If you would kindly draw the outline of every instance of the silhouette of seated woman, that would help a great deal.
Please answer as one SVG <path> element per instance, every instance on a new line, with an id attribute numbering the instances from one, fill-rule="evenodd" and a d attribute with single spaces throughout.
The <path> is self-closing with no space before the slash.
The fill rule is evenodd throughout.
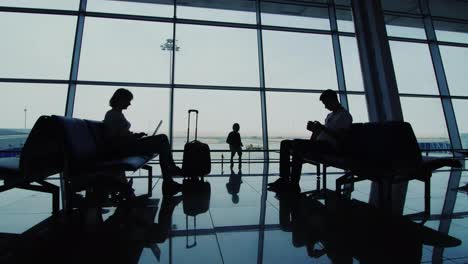
<path id="1" fill-rule="evenodd" d="M 131 104 L 134 95 L 128 90 L 123 88 L 118 88 L 114 93 L 109 102 L 111 108 L 106 114 L 104 120 L 107 142 L 110 152 L 117 157 L 123 157 L 135 155 L 152 155 L 158 152 L 163 179 L 162 187 L 163 195 L 174 195 L 181 190 L 181 185 L 173 180 L 172 176 L 181 175 L 181 169 L 174 164 L 169 142 L 167 136 L 163 134 L 151 136 L 148 136 L 144 133 L 135 133 L 130 131 L 131 124 L 125 117 L 123 113 Z"/>

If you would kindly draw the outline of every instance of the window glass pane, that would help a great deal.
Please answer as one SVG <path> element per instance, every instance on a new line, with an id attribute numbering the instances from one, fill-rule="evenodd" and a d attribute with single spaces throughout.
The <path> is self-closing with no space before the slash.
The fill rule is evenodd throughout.
<path id="1" fill-rule="evenodd" d="M 448 142 L 448 136 L 446 124 L 440 99 L 426 98 L 402 97 L 400 98 L 404 119 L 405 121 L 410 123 L 414 131 L 419 142 Z M 424 108 L 424 112 L 420 110 Z"/>
<path id="2" fill-rule="evenodd" d="M 386 28 L 388 36 L 403 37 L 419 39 L 426 39 L 426 36 L 424 26 L 422 19 L 411 18 L 407 17 L 386 15 L 385 18 Z"/>
<path id="3" fill-rule="evenodd" d="M 302 5 L 278 4 L 279 3 L 262 2 L 262 24 L 265 25 L 279 26 L 299 28 L 321 29 L 326 30 L 330 30 L 329 18 L 328 13 L 328 9 L 324 8 Z"/>
<path id="4" fill-rule="evenodd" d="M 183 1 L 177 1 L 177 17 L 182 18 L 200 20 L 228 22 L 241 23 L 256 24 L 256 16 L 255 1 L 243 0 L 219 0 L 215 1 L 207 0 L 187 0 Z"/>
<path id="5" fill-rule="evenodd" d="M 417 0 L 396 1 L 393 0 L 381 0 L 381 5 L 383 10 L 386 11 L 390 11 L 408 13 L 420 14 L 421 12 L 419 6 L 419 1 Z"/>
<path id="6" fill-rule="evenodd" d="M 468 20 L 468 7 L 466 3 L 466 1 L 452 1 L 432 0 L 428 0 L 431 13 L 431 15 L 452 18 L 456 18 L 461 19 Z"/>
<path id="7" fill-rule="evenodd" d="M 352 14 L 351 9 L 343 9 L 339 8 L 341 9 L 336 9 L 337 22 L 338 30 L 342 32 L 349 32 L 353 33 L 355 32 L 354 23 L 352 19 Z"/>
<path id="8" fill-rule="evenodd" d="M 70 16 L 50 15 L 28 14 L 2 12 L 0 19 L 0 25 L 6 25 L 0 27 L 0 34 L 3 38 L 0 42 L 0 57 L 2 61 L 0 64 L 0 77 L 7 78 L 28 78 L 51 79 L 68 79 L 70 74 L 70 69 L 76 25 L 76 17 Z"/>
<path id="9" fill-rule="evenodd" d="M 320 93 L 296 93 L 274 92 L 267 92 L 267 101 L 269 148 L 272 149 L 279 149 L 280 145 L 280 141 L 284 139 L 297 138 L 309 139 L 312 133 L 306 129 L 307 122 L 317 120 L 323 124 L 326 117 L 329 111 L 325 109 L 324 105 L 319 99 Z"/>
<path id="10" fill-rule="evenodd" d="M 404 42 L 390 41 L 390 45 L 394 68 L 397 81 L 398 89 L 400 93 L 425 94 L 438 94 L 438 89 L 432 64 L 432 62 L 428 46 L 425 44 L 412 43 Z"/>
<path id="11" fill-rule="evenodd" d="M 468 43 L 468 24 L 460 23 L 453 23 L 441 21 L 433 21 L 436 33 L 437 39 L 437 40 L 442 41 L 462 43 Z"/>
<path id="12" fill-rule="evenodd" d="M 167 134 L 169 130 L 169 89 L 161 88 L 126 87 L 133 93 L 134 97 L 128 109 L 123 111 L 124 115 L 131 124 L 130 130 L 136 132 L 144 132 L 148 134 L 152 134 L 160 120 L 164 120 L 157 134 Z M 105 86 L 78 85 L 76 91 L 75 103 L 73 117 L 102 121 L 107 111 L 111 109 L 109 105 L 109 101 L 114 92 L 121 87 Z"/>
<path id="13" fill-rule="evenodd" d="M 57 9 L 62 10 L 78 10 L 79 6 L 79 0 L 39 0 L 41 1 L 35 0 L 0 0 L 0 6 L 16 7 L 35 8 Z"/>
<path id="14" fill-rule="evenodd" d="M 170 65 L 170 59 L 169 52 L 162 50 L 160 46 L 165 43 L 168 38 L 172 38 L 172 24 L 168 23 L 163 23 L 110 19 L 94 18 L 88 17 L 85 21 L 83 40 L 79 71 L 79 79 L 84 80 L 89 80 L 123 82 L 169 83 Z"/>
<path id="15" fill-rule="evenodd" d="M 230 156 L 229 146 L 226 141 L 228 135 L 232 130 L 233 123 L 238 123 L 240 127 L 241 140 L 244 146 L 242 158 L 243 166 L 243 172 L 258 171 L 264 166 L 260 163 L 254 164 L 247 163 L 249 159 L 259 159 L 263 158 L 263 153 L 258 151 L 263 149 L 262 128 L 259 92 L 243 91 L 196 90 L 182 89 L 175 89 L 174 106 L 174 140 L 173 149 L 181 151 L 174 154 L 175 160 L 182 160 L 182 151 L 186 142 L 188 119 L 188 109 L 199 109 L 198 132 L 198 139 L 203 142 L 208 144 L 211 151 L 216 150 L 224 150 L 224 152 L 211 152 L 211 157 L 212 163 L 211 174 L 218 174 L 222 173 L 220 161 L 224 156 L 225 167 L 224 167 L 226 173 L 228 170 Z M 194 139 L 195 115 L 192 113 L 191 124 L 190 139 Z M 250 149 L 256 150 L 258 152 L 249 152 Z M 236 154 L 234 162 L 238 162 Z M 235 168 L 237 173 L 237 163 Z"/>
<path id="16" fill-rule="evenodd" d="M 126 1 L 120 1 L 98 0 L 88 0 L 86 10 L 94 12 L 115 13 L 122 14 L 139 15 L 148 16 L 169 17 L 173 17 L 174 11 L 173 0 L 158 0 L 157 3 L 152 3 L 149 1 L 146 3 Z"/>
<path id="17" fill-rule="evenodd" d="M 209 144 L 210 149 L 228 149 L 229 147 L 225 141 L 229 132 L 232 131 L 232 125 L 239 122 L 242 141 L 245 148 L 249 143 L 262 148 L 262 128 L 259 92 L 237 91 L 201 90 L 175 89 L 174 101 L 175 105 L 174 112 L 174 149 L 182 149 L 186 141 L 188 110 L 193 109 L 199 110 L 198 131 L 198 136 L 203 141 Z M 192 123 L 191 138 L 194 138 L 194 128 Z M 196 116 L 192 114 L 193 119 Z"/>
<path id="18" fill-rule="evenodd" d="M 0 105 L 0 112 L 3 113 L 0 117 L 0 150 L 22 147 L 30 130 L 41 115 L 64 115 L 67 92 L 67 85 L 57 84 L 37 84 L 15 83 L 0 83 L 0 91 L 2 102 Z"/>
<path id="19" fill-rule="evenodd" d="M 257 35 L 256 30 L 219 27 L 187 25 L 177 25 L 177 42 L 180 49 L 176 54 L 175 67 L 175 82 L 179 84 L 215 85 L 232 86 L 240 86 L 259 87 L 259 82 L 257 44 Z"/>
<path id="20" fill-rule="evenodd" d="M 295 33 L 272 31 L 263 31 L 264 56 L 266 87 L 281 88 L 316 89 L 320 90 L 331 89 L 337 89 L 337 84 L 334 58 L 332 46 L 331 37 L 327 35 L 322 35 L 299 33 Z"/>
<path id="21" fill-rule="evenodd" d="M 468 149 L 468 120 L 467 116 L 468 110 L 468 100 L 463 100 L 459 99 L 461 100 L 452 100 L 457 122 L 462 144 L 463 149 Z"/>
<path id="22" fill-rule="evenodd" d="M 347 98 L 348 98 L 349 110 L 353 118 L 353 123 L 362 123 L 369 122 L 369 119 L 367 105 L 366 99 L 364 95 L 348 95 Z"/>
<path id="23" fill-rule="evenodd" d="M 346 89 L 349 91 L 364 91 L 361 67 L 360 62 L 359 53 L 356 40 L 354 37 L 340 37 L 340 42 L 343 64 L 344 71 L 346 84 Z"/>
<path id="24" fill-rule="evenodd" d="M 460 95 L 464 96 L 468 95 L 468 68 L 466 64 L 468 60 L 468 48 L 453 47 L 445 46 L 440 45 L 440 50 L 450 92 L 451 95 Z"/>

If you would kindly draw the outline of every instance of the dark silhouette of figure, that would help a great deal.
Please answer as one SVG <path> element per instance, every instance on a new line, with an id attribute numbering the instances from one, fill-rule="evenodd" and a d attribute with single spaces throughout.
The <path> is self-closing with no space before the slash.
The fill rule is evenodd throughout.
<path id="1" fill-rule="evenodd" d="M 460 240 L 413 222 L 402 216 L 387 214 L 361 201 L 340 199 L 332 192 L 327 196 L 327 203 L 324 204 L 317 200 L 302 194 L 280 191 L 276 196 L 279 200 L 279 221 L 281 229 L 286 232 L 292 232 L 292 242 L 295 247 L 306 247 L 309 257 L 318 258 L 325 255 L 334 263 L 353 263 L 353 258 L 362 263 L 420 263 L 422 255 L 423 245 L 429 245 L 443 247 L 451 247 L 461 245 Z"/>
<path id="2" fill-rule="evenodd" d="M 231 131 L 228 135 L 226 142 L 227 144 L 228 142 L 231 153 L 230 163 L 231 169 L 232 169 L 234 165 L 233 160 L 234 157 L 237 152 L 237 156 L 238 154 L 239 169 L 241 169 L 242 157 L 242 149 L 243 143 L 242 145 L 241 137 L 239 133 L 240 127 L 238 123 L 234 123 L 232 129 L 233 127 L 233 131 Z"/>
<path id="3" fill-rule="evenodd" d="M 152 155 L 158 152 L 163 179 L 162 191 L 163 189 L 163 195 L 173 195 L 181 190 L 181 185 L 173 180 L 171 176 L 181 175 L 181 169 L 174 164 L 169 142 L 167 136 L 163 134 L 151 136 L 148 136 L 144 133 L 135 133 L 130 131 L 131 124 L 125 117 L 122 112 L 130 106 L 134 95 L 127 89 L 119 88 L 114 93 L 109 102 L 111 108 L 106 114 L 103 122 L 105 126 L 107 144 L 109 148 L 109 154 L 118 157 L 125 157 L 135 155 Z"/>
<path id="4" fill-rule="evenodd" d="M 352 121 L 352 117 L 350 113 L 342 107 L 338 100 L 337 92 L 330 90 L 326 90 L 321 94 L 320 98 L 325 108 L 331 111 L 326 117 L 324 125 L 317 121 L 307 123 L 307 130 L 312 132 L 311 140 L 298 139 L 281 141 L 280 150 L 280 178 L 274 182 L 268 184 L 269 188 L 275 191 L 289 184 L 294 188 L 299 189 L 299 182 L 302 169 L 302 157 L 305 155 L 312 155 L 315 153 L 338 153 L 342 150 L 340 145 L 346 131 L 351 127 Z M 291 153 L 293 156 L 292 163 L 290 159 Z"/>
<path id="5" fill-rule="evenodd" d="M 239 170 L 238 174 L 235 174 L 234 170 L 231 169 L 231 172 L 228 183 L 226 183 L 226 188 L 228 192 L 228 193 L 232 195 L 232 201 L 235 205 L 236 204 L 239 202 L 239 196 L 238 194 L 240 190 L 240 186 L 242 182 L 242 172 L 243 171 Z"/>

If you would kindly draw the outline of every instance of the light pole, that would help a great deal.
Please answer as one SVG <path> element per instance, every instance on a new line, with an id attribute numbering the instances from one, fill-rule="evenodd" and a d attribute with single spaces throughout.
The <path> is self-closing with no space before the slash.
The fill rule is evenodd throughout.
<path id="1" fill-rule="evenodd" d="M 24 127 L 26 130 L 27 118 L 27 109 L 25 105 L 24 112 Z"/>
<path id="2" fill-rule="evenodd" d="M 178 46 L 177 45 L 177 40 L 174 41 L 173 39 L 166 39 L 166 42 L 160 46 L 163 51 L 169 51 L 170 57 L 170 69 L 169 74 L 170 72 L 170 76 L 169 80 L 171 84 L 173 83 L 172 76 L 172 71 L 173 57 L 172 52 L 175 51 L 179 51 L 180 47 Z M 174 46 L 175 44 L 175 48 Z"/>

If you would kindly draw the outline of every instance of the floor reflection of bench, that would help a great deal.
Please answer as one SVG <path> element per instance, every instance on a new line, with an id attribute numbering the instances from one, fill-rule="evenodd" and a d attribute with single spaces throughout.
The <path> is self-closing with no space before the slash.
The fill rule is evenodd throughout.
<path id="1" fill-rule="evenodd" d="M 381 205 L 391 206 L 391 185 L 417 179 L 424 182 L 425 187 L 424 212 L 427 217 L 430 213 L 430 180 L 433 171 L 445 166 L 454 167 L 461 167 L 461 162 L 452 158 L 422 157 L 420 148 L 410 124 L 405 122 L 385 122 L 381 123 L 354 123 L 345 142 L 343 155 L 324 155 L 316 154 L 304 157 L 304 161 L 315 165 L 322 164 L 323 168 L 323 188 L 326 189 L 326 167 L 333 167 L 345 170 L 345 174 L 336 180 L 336 192 L 341 196 L 344 185 L 364 180 L 370 180 L 379 184 L 379 200 Z"/>
<path id="2" fill-rule="evenodd" d="M 62 161 L 63 157 L 60 140 L 54 123 L 51 117 L 47 116 L 41 116 L 36 122 L 29 135 L 26 141 L 19 157 L 0 158 L 0 177 L 3 181 L 3 185 L 0 186 L 0 192 L 16 188 L 48 193 L 52 193 L 52 207 L 53 213 L 59 212 L 59 187 L 46 181 L 47 177 L 62 172 L 63 165 Z"/>

